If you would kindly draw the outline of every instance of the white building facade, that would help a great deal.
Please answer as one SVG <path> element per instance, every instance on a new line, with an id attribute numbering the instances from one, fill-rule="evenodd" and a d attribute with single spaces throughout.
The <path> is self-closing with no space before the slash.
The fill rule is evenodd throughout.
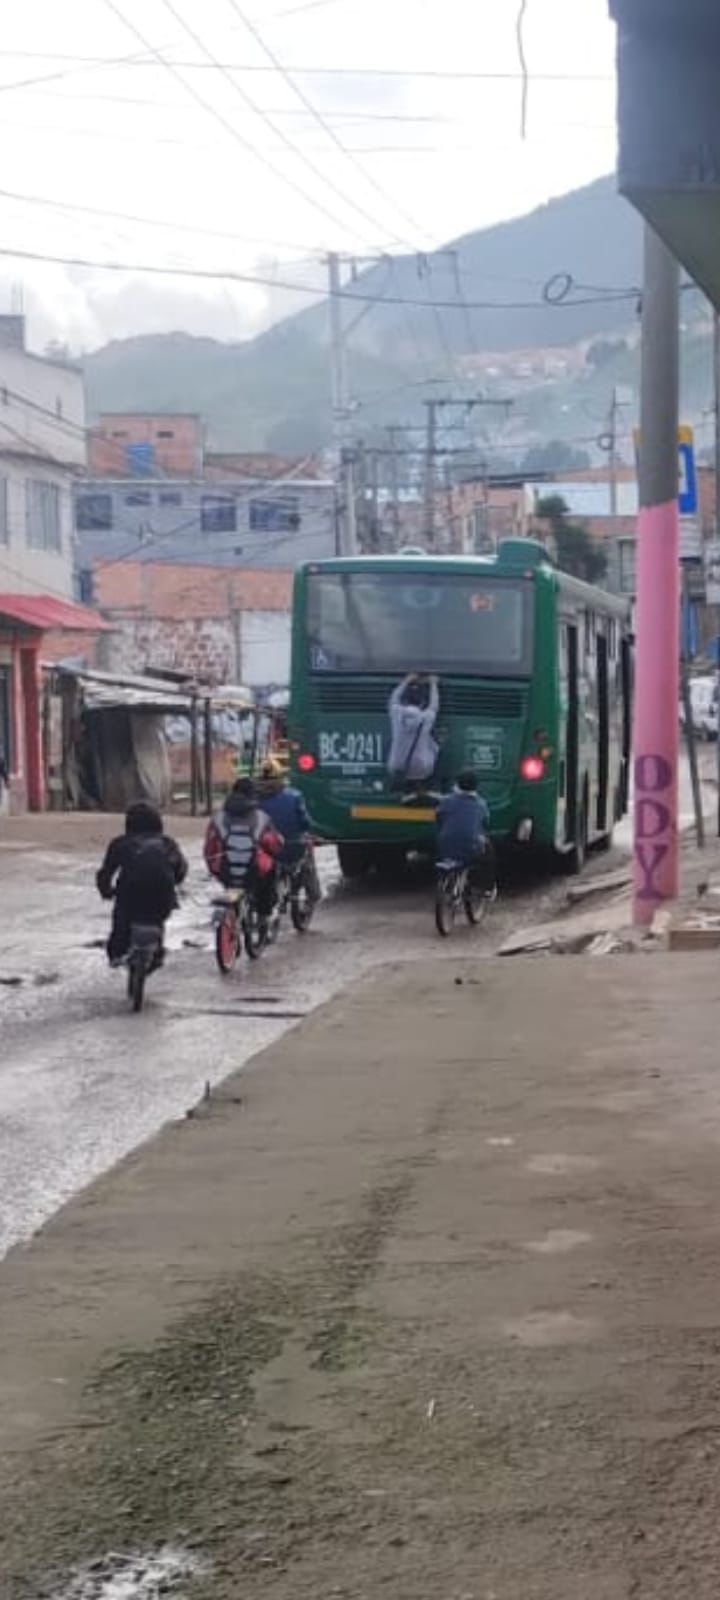
<path id="1" fill-rule="evenodd" d="M 46 594 L 71 600 L 74 589 L 75 554 L 74 539 L 73 479 L 86 467 L 86 426 L 83 375 L 77 367 L 33 354 L 24 348 L 24 318 L 0 315 L 0 591 L 18 594 Z"/>

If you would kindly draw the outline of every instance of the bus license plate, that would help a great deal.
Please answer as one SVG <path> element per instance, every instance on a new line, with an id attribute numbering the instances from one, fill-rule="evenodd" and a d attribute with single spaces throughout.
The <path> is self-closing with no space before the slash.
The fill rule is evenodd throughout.
<path id="1" fill-rule="evenodd" d="M 320 731 L 318 739 L 319 758 L 321 766 L 360 767 L 383 765 L 383 733 L 372 731 Z"/>

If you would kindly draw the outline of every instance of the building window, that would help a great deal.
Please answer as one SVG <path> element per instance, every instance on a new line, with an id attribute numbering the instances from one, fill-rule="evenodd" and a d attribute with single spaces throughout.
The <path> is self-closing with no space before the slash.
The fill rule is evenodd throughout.
<path id="1" fill-rule="evenodd" d="M 152 495 L 150 491 L 135 491 L 125 495 L 125 503 L 128 506 L 141 507 L 148 507 L 152 505 Z"/>
<path id="2" fill-rule="evenodd" d="M 235 532 L 237 524 L 236 500 L 231 496 L 215 495 L 203 495 L 201 501 L 201 528 L 203 532 Z"/>
<path id="3" fill-rule="evenodd" d="M 77 495 L 76 506 L 76 524 L 78 531 L 104 531 L 111 530 L 113 525 L 113 507 L 112 496 L 107 493 L 85 493 Z"/>
<path id="4" fill-rule="evenodd" d="M 111 437 L 117 439 L 125 439 L 128 437 L 127 430 L 112 430 Z"/>
<path id="5" fill-rule="evenodd" d="M 158 429 L 156 436 L 161 439 L 170 439 L 174 438 L 174 430 Z"/>
<path id="6" fill-rule="evenodd" d="M 87 605 L 92 605 L 94 601 L 94 584 L 92 568 L 83 568 L 79 570 L 78 579 L 78 594 L 80 602 Z"/>
<path id="7" fill-rule="evenodd" d="M 249 505 L 249 526 L 251 532 L 289 532 L 298 530 L 301 523 L 298 500 L 294 497 L 281 497 L 270 499 L 251 499 Z"/>
<path id="8" fill-rule="evenodd" d="M 179 491 L 171 490 L 173 491 L 160 491 L 159 496 L 159 504 L 162 506 L 181 506 L 183 502 L 182 495 Z"/>
<path id="9" fill-rule="evenodd" d="M 0 480 L 0 545 L 7 546 L 10 544 L 10 532 L 8 518 L 8 486 L 7 479 L 3 477 Z"/>
<path id="10" fill-rule="evenodd" d="M 636 543 L 634 539 L 627 539 L 618 541 L 619 559 L 619 587 L 622 594 L 634 595 L 636 582 Z"/>
<path id="11" fill-rule="evenodd" d="M 26 536 L 28 546 L 37 550 L 61 552 L 62 547 L 60 516 L 60 491 L 57 485 L 43 480 L 27 479 L 26 484 Z"/>

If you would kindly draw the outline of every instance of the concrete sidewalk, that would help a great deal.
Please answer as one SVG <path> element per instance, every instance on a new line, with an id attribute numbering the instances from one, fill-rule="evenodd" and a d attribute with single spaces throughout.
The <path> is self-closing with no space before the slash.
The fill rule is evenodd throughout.
<path id="1" fill-rule="evenodd" d="M 596 960 L 551 957 L 396 968 L 326 1007 L 263 1056 L 185 1123 L 173 1126 L 74 1202 L 0 1269 L 0 1593 L 2 1600 L 110 1596 L 105 1577 L 128 1555 L 172 1547 L 207 1564 L 176 1591 L 191 1600 L 378 1600 L 716 1600 L 720 1563 L 720 1097 L 716 956 L 635 955 Z M 97 1563 L 85 1589 L 72 1588 L 71 1574 L 82 1563 Z"/>

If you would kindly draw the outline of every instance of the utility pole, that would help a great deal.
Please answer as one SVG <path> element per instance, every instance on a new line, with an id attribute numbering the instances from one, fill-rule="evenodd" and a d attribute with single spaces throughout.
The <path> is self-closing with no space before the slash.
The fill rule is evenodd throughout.
<path id="1" fill-rule="evenodd" d="M 383 543 L 380 516 L 380 456 L 377 448 L 371 452 L 370 467 L 371 514 L 372 522 L 372 547 L 375 552 L 381 551 Z"/>
<path id="2" fill-rule="evenodd" d="M 426 437 L 424 463 L 424 534 L 431 552 L 435 550 L 435 463 L 437 451 L 437 414 L 442 402 L 432 398 L 424 401 L 427 413 L 426 426 Z"/>
<path id="3" fill-rule="evenodd" d="M 676 897 L 678 890 L 678 774 L 679 734 L 677 708 L 679 677 L 679 542 L 678 500 L 679 274 L 677 262 L 647 223 L 644 235 L 644 283 L 642 303 L 641 433 L 639 482 L 640 502 L 637 543 L 636 657 L 633 767 L 634 775 L 634 836 L 633 859 L 634 919 L 637 924 L 648 924 L 661 903 Z"/>
<path id="4" fill-rule="evenodd" d="M 468 416 L 477 408 L 498 406 L 507 412 L 514 403 L 511 398 L 492 399 L 481 396 L 469 397 L 447 397 L 424 400 L 427 411 L 426 438 L 424 461 L 424 532 L 431 550 L 435 547 L 436 528 L 435 507 L 435 461 L 438 456 L 446 453 L 437 450 L 437 413 L 447 408 L 463 408 Z"/>
<path id="5" fill-rule="evenodd" d="M 400 429 L 396 426 L 391 426 L 386 429 L 388 439 L 389 451 L 389 485 L 391 497 L 391 520 L 393 548 L 397 550 L 400 546 L 401 534 L 401 523 L 399 493 L 399 488 L 398 447 L 397 440 L 400 435 Z"/>
<path id="6" fill-rule="evenodd" d="M 618 409 L 619 405 L 616 386 L 613 387 L 609 421 L 609 472 L 610 494 L 610 509 L 614 537 L 618 507 L 618 472 L 617 429 Z"/>
<path id="7" fill-rule="evenodd" d="M 348 432 L 349 404 L 347 378 L 346 347 L 343 326 L 341 290 L 340 258 L 337 252 L 331 252 L 327 255 L 331 360 L 332 370 L 332 413 L 333 465 L 338 494 L 339 537 L 338 546 L 340 555 L 355 555 L 357 548 L 355 510 L 354 455 L 349 443 Z"/>
<path id="8" fill-rule="evenodd" d="M 713 318 L 713 372 L 714 394 L 714 480 L 715 505 L 715 537 L 718 549 L 720 546 L 720 314 L 715 310 Z M 716 608 L 716 645 L 717 677 L 716 681 L 719 727 L 716 745 L 717 757 L 717 833 L 720 837 L 720 604 Z"/>

